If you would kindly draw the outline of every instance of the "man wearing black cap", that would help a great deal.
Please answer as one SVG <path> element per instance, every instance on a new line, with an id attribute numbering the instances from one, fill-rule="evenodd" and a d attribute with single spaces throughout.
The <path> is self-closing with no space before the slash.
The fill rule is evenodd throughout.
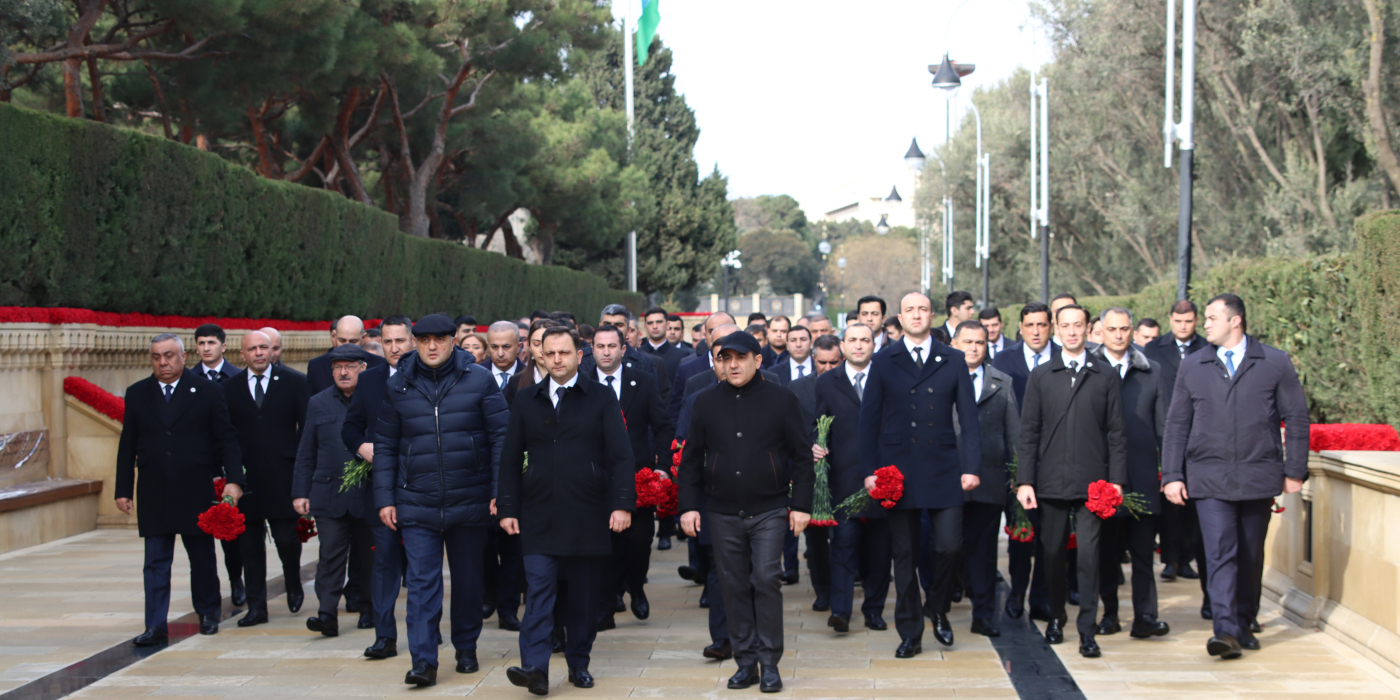
<path id="1" fill-rule="evenodd" d="M 338 635 L 337 611 L 346 580 L 347 560 L 354 559 L 350 573 L 351 581 L 367 593 L 371 590 L 373 534 L 365 517 L 373 511 L 369 484 L 363 483 L 348 489 L 341 489 L 345 466 L 353 457 L 341 437 L 342 427 L 361 373 L 365 368 L 366 351 L 357 344 L 345 344 L 332 349 L 329 354 L 335 386 L 312 396 L 308 402 L 306 423 L 297 453 L 292 489 L 293 507 L 300 516 L 315 516 L 320 543 L 315 582 L 315 590 L 319 605 L 317 614 L 307 620 L 307 628 L 330 638 Z M 371 627 L 374 616 L 372 609 L 361 609 L 361 628 Z M 353 549 L 359 556 L 349 557 Z"/>
<path id="2" fill-rule="evenodd" d="M 780 579 L 784 533 L 787 528 L 800 535 L 810 520 L 815 478 L 809 433 L 796 396 L 791 391 L 758 376 L 762 358 L 758 341 L 742 330 L 720 338 L 717 364 L 722 364 L 726 381 L 697 393 L 679 471 L 681 523 L 688 535 L 695 536 L 700 525 L 699 501 L 706 498 L 713 551 L 728 614 L 730 638 L 738 669 L 727 685 L 732 689 L 745 689 L 758 682 L 762 692 L 778 692 L 783 687 L 777 665 L 783 655 L 783 604 Z"/>
<path id="3" fill-rule="evenodd" d="M 480 568 L 492 515 L 497 468 L 509 410 L 490 372 L 454 345 L 455 324 L 443 314 L 430 314 L 413 326 L 415 351 L 404 354 L 388 384 L 374 439 L 374 500 L 383 524 L 401 533 L 408 562 L 408 635 L 413 664 L 404 682 L 422 687 L 436 683 L 438 655 L 437 625 L 442 613 L 442 558 L 445 547 L 452 574 L 451 634 L 459 674 L 479 671 L 475 648 L 482 626 L 481 608 L 483 595 Z"/>

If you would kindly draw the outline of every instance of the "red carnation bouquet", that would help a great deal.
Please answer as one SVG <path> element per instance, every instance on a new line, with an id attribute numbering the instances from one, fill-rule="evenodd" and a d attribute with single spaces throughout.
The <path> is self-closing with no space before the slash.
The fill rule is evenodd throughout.
<path id="1" fill-rule="evenodd" d="M 1027 521 L 1024 525 L 1018 522 L 1014 529 L 1011 525 L 1005 526 L 1004 529 L 1010 540 L 1018 542 L 1033 542 L 1035 534 L 1033 526 Z"/>
<path id="2" fill-rule="evenodd" d="M 673 466 L 671 469 L 672 479 L 668 480 L 660 479 L 665 489 L 665 500 L 657 505 L 657 517 L 666 518 L 676 515 L 679 511 L 678 494 L 677 467 Z"/>
<path id="3" fill-rule="evenodd" d="M 637 471 L 634 478 L 637 497 L 636 502 L 636 508 L 656 507 L 664 503 L 667 497 L 667 491 L 666 484 L 668 480 L 664 479 L 653 469 L 648 468 Z"/>
<path id="4" fill-rule="evenodd" d="M 309 516 L 301 516 L 297 522 L 295 531 L 301 543 L 306 543 L 312 538 L 317 536 L 316 525 L 314 519 Z"/>
<path id="5" fill-rule="evenodd" d="M 1025 542 L 1033 542 L 1035 533 L 1027 512 L 1018 499 L 1013 499 L 1015 503 L 1014 513 L 1011 524 L 1005 528 L 1007 533 L 1012 541 Z M 1017 487 L 1018 459 L 1014 454 L 1011 461 L 1007 465 L 1009 477 L 1008 487 L 1014 493 Z"/>
<path id="6" fill-rule="evenodd" d="M 879 469 L 875 471 L 876 483 L 874 490 L 860 489 L 840 503 L 834 510 L 835 514 L 850 517 L 857 513 L 861 512 L 878 502 L 880 506 L 889 509 L 894 507 L 903 494 L 904 477 L 901 471 L 893 464 Z"/>
<path id="7" fill-rule="evenodd" d="M 1102 519 L 1112 517 L 1121 505 L 1136 519 L 1139 515 L 1148 513 L 1146 502 L 1142 494 L 1130 493 L 1120 493 L 1118 489 L 1105 480 L 1099 480 L 1090 484 L 1088 488 L 1088 499 L 1086 505 L 1087 509 Z"/>
<path id="8" fill-rule="evenodd" d="M 222 496 L 221 500 L 198 517 L 198 526 L 204 532 L 222 541 L 233 541 L 245 531 L 245 517 L 234 504 L 232 497 Z"/>

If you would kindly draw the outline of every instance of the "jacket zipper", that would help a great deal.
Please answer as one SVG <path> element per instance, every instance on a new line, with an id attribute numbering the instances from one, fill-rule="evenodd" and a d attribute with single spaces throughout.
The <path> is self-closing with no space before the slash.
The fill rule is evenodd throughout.
<path id="1" fill-rule="evenodd" d="M 440 484 L 440 504 L 439 508 L 440 520 L 445 530 L 445 473 L 443 460 L 440 423 L 439 418 L 439 406 L 434 404 L 435 429 L 437 444 L 438 467 Z"/>

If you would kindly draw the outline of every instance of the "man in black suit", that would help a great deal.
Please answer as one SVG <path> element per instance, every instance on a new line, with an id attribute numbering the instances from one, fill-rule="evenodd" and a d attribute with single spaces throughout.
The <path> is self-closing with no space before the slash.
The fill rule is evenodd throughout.
<path id="1" fill-rule="evenodd" d="M 219 383 L 225 378 L 235 374 L 240 370 L 225 359 L 226 345 L 226 335 L 223 329 L 215 324 L 203 324 L 195 330 L 196 349 L 200 358 L 200 364 L 195 366 L 194 371 L 204 376 L 212 382 Z M 236 608 L 246 604 L 246 590 L 243 580 L 243 567 L 239 547 L 236 541 L 219 541 L 224 554 L 226 571 L 231 585 L 231 601 Z"/>
<path id="2" fill-rule="evenodd" d="M 1163 508 L 1160 558 L 1164 565 L 1161 577 L 1164 581 L 1172 581 L 1178 576 L 1190 579 L 1200 578 L 1200 584 L 1203 595 L 1202 616 L 1209 619 L 1210 602 L 1205 565 L 1205 554 L 1194 501 L 1188 500 L 1182 506 L 1169 501 Z M 1144 355 L 1160 365 L 1169 406 L 1180 364 L 1185 357 L 1210 345 L 1197 333 L 1198 313 L 1196 305 L 1189 300 L 1177 300 L 1169 310 L 1170 333 L 1161 335 L 1144 347 Z M 1190 562 L 1193 557 L 1197 560 L 1198 570 L 1193 570 Z"/>
<path id="3" fill-rule="evenodd" d="M 813 373 L 793 381 L 789 386 L 798 399 L 805 425 L 814 428 L 816 419 L 816 381 L 819 376 L 841 365 L 843 358 L 840 338 L 834 335 L 822 335 L 816 339 L 811 356 L 814 369 Z M 830 610 L 830 596 L 831 574 L 829 533 L 826 527 L 805 529 L 807 548 L 805 554 L 815 598 L 811 609 L 821 612 Z M 784 579 L 796 583 L 798 576 L 797 538 L 789 533 L 785 537 L 784 560 L 785 564 Z"/>
<path id="4" fill-rule="evenodd" d="M 663 401 L 669 405 L 672 376 L 663 357 L 644 353 L 637 347 L 642 341 L 636 329 L 636 319 L 630 310 L 620 304 L 613 304 L 604 308 L 601 314 L 599 325 L 610 324 L 628 333 L 624 338 L 627 342 L 624 364 L 631 363 L 643 371 L 650 371 L 657 379 L 658 385 Z M 592 376 L 597 367 L 591 356 L 591 348 L 585 348 L 579 370 L 585 376 Z"/>
<path id="5" fill-rule="evenodd" d="M 1089 484 L 1104 479 L 1120 492 L 1127 481 L 1126 448 L 1120 381 L 1108 364 L 1084 351 L 1089 322 L 1086 310 L 1075 304 L 1066 304 L 1056 315 L 1057 333 L 1063 347 L 1046 363 L 1036 368 L 1029 378 L 1023 407 L 1017 476 L 1017 498 L 1026 510 L 1043 510 L 1035 539 L 1042 541 L 1050 590 L 1051 618 L 1044 633 L 1049 644 L 1062 643 L 1067 589 L 1065 563 L 1072 516 L 1078 545 L 1077 576 L 1080 597 L 1077 623 L 1082 657 L 1097 658 L 1102 654 L 1095 640 L 1098 597 L 1099 536 L 1102 520 L 1086 507 Z"/>
<path id="6" fill-rule="evenodd" d="M 859 299 L 857 303 L 857 321 L 874 332 L 874 352 L 878 352 L 884 349 L 888 344 L 888 338 L 883 330 L 883 326 L 887 312 L 887 305 L 883 298 L 873 295 L 868 295 Z"/>
<path id="7" fill-rule="evenodd" d="M 523 587 L 523 574 L 519 537 L 507 535 L 497 526 L 489 529 L 484 564 L 485 594 L 483 608 L 483 620 L 497 613 L 499 628 L 515 632 L 519 629 L 518 613 Z M 487 328 L 487 356 L 480 363 L 491 371 L 494 382 L 504 391 L 512 378 L 527 368 L 527 364 L 519 359 L 521 349 L 517 323 L 504 320 L 494 322 Z"/>
<path id="8" fill-rule="evenodd" d="M 922 652 L 923 615 L 932 617 L 935 638 L 946 647 L 955 641 L 945 610 L 944 600 L 949 597 L 963 538 L 962 528 L 964 492 L 977 488 L 981 471 L 981 441 L 973 386 L 963 354 L 931 338 L 932 305 L 927 296 L 911 292 L 900 301 L 900 319 L 904 334 L 902 340 L 874 357 L 861 408 L 861 457 L 867 490 L 875 488 L 877 469 L 894 464 L 904 475 L 904 494 L 889 512 L 896 587 L 896 626 L 902 640 L 895 657 L 908 659 Z M 921 591 L 915 570 L 920 548 L 933 550 L 934 578 L 930 601 L 921 606 Z M 921 541 L 921 515 L 928 509 L 933 532 L 927 541 Z M 953 421 L 955 409 L 962 432 L 962 450 Z"/>
<path id="9" fill-rule="evenodd" d="M 289 368 L 271 363 L 270 338 L 260 331 L 249 331 L 242 338 L 242 355 L 248 365 L 246 369 L 223 382 L 231 421 L 237 433 L 247 475 L 248 492 L 239 505 L 247 520 L 245 532 L 238 538 L 247 576 L 248 612 L 238 623 L 240 628 L 268 622 L 265 537 L 270 529 L 282 565 L 289 611 L 298 613 L 305 597 L 300 577 L 301 543 L 296 533 L 298 514 L 292 504 L 292 484 L 297 450 L 306 418 L 306 409 L 309 398 L 305 377 Z"/>
<path id="10" fill-rule="evenodd" d="M 773 371 L 778 377 L 781 385 L 788 386 L 793 382 L 805 376 L 815 374 L 812 355 L 813 332 L 805 326 L 796 326 L 789 330 L 786 335 L 788 357 L 776 363 L 773 367 Z"/>
<path id="11" fill-rule="evenodd" d="M 666 318 L 666 337 L 667 341 L 679 349 L 685 351 L 682 359 L 688 359 L 694 355 L 694 346 L 691 342 L 684 340 L 684 320 L 677 314 L 668 314 Z"/>
<path id="12" fill-rule="evenodd" d="M 354 457 L 342 439 L 344 421 L 361 373 L 365 368 L 365 351 L 356 344 L 346 344 L 331 350 L 335 387 L 311 397 L 307 409 L 307 423 L 298 449 L 292 491 L 293 507 L 300 516 L 314 516 L 320 543 L 315 583 L 319 612 L 307 620 L 307 628 L 330 638 L 338 635 L 338 608 L 345 585 L 348 561 L 352 550 L 361 550 L 348 574 L 366 594 L 372 590 L 373 560 L 373 534 L 366 519 L 374 512 L 368 479 L 349 489 L 342 489 L 345 466 Z M 374 617 L 371 599 L 360 612 L 359 628 L 372 628 Z"/>
<path id="13" fill-rule="evenodd" d="M 171 570 L 176 534 L 181 538 L 191 565 L 191 592 L 195 610 L 200 616 L 200 634 L 217 634 L 221 611 L 214 538 L 198 528 L 198 518 L 217 497 L 213 490 L 213 479 L 225 474 L 228 481 L 222 493 L 236 502 L 243 496 L 244 470 L 236 434 L 230 422 L 222 388 L 197 373 L 186 371 L 183 342 L 174 334 L 159 334 L 151 340 L 152 376 L 132 384 L 125 392 L 125 410 L 118 450 L 114 491 L 116 505 L 125 514 L 133 513 L 135 495 L 142 504 L 138 527 L 144 542 L 145 631 L 132 641 L 137 646 L 155 646 L 168 640 L 167 622 L 171 591 Z"/>
<path id="14" fill-rule="evenodd" d="M 704 340 L 697 340 L 696 348 L 696 357 L 683 361 L 672 379 L 672 387 L 670 393 L 669 412 L 673 422 L 678 421 L 685 396 L 686 383 L 696 375 L 709 374 L 713 372 L 713 355 L 709 350 L 709 344 L 713 339 L 713 330 L 722 325 L 735 325 L 734 317 L 723 311 L 709 315 L 702 326 Z M 701 343 L 705 344 L 705 349 L 701 348 Z"/>
<path id="15" fill-rule="evenodd" d="M 778 315 L 768 320 L 767 335 L 769 347 L 775 353 L 773 361 L 774 365 L 788 357 L 786 342 L 787 334 L 791 327 L 791 321 L 786 315 Z"/>
<path id="16" fill-rule="evenodd" d="M 1166 498 L 1179 506 L 1189 498 L 1196 500 L 1202 539 L 1206 544 L 1214 633 L 1207 646 L 1209 655 L 1238 658 L 1242 649 L 1258 650 L 1257 617 L 1262 579 L 1264 545 L 1274 497 L 1299 492 L 1307 475 L 1310 424 L 1306 397 L 1289 354 L 1248 337 L 1245 303 L 1235 294 L 1222 294 L 1209 301 L 1205 313 L 1208 347 L 1183 359 L 1168 415 L 1162 455 L 1162 481 Z M 1281 423 L 1286 433 L 1286 447 L 1280 437 Z"/>
<path id="17" fill-rule="evenodd" d="M 361 344 L 365 337 L 364 324 L 358 317 L 347 315 L 334 322 L 330 330 L 332 348 L 348 343 Z M 306 373 L 309 390 L 313 395 L 335 385 L 331 375 L 331 361 L 328 353 L 309 360 Z M 371 353 L 367 360 L 367 367 L 372 368 L 384 364 L 385 360 Z"/>
<path id="18" fill-rule="evenodd" d="M 496 321 L 487 328 L 487 357 L 478 359 L 479 363 L 488 368 L 492 374 L 493 381 L 503 391 L 510 378 L 523 369 L 526 364 L 519 359 L 521 348 L 518 338 L 518 330 L 514 321 Z"/>
<path id="19" fill-rule="evenodd" d="M 634 456 L 617 395 L 602 384 L 580 378 L 581 341 L 574 330 L 557 326 L 545 329 L 542 350 L 549 378 L 519 392 L 512 407 L 500 465 L 497 509 L 504 531 L 522 536 L 527 584 L 527 603 L 520 636 L 521 665 L 507 669 L 509 682 L 541 696 L 549 691 L 548 673 L 556 593 L 561 573 L 568 581 L 566 662 L 569 682 L 584 689 L 594 685 L 588 666 L 597 631 L 602 561 L 613 553 L 611 533 L 626 532 L 636 505 Z"/>
<path id="20" fill-rule="evenodd" d="M 664 479 L 670 479 L 670 448 L 675 432 L 660 398 L 655 379 L 651 374 L 623 365 L 624 344 L 621 331 L 615 326 L 603 325 L 596 328 L 593 345 L 596 367 L 594 375 L 583 379 L 597 381 L 614 392 L 621 407 L 632 448 L 636 471 L 655 470 Z M 649 604 L 644 589 L 655 525 L 655 507 L 636 509 L 627 530 L 612 535 L 612 553 L 607 562 L 602 591 L 600 629 L 615 628 L 613 605 L 625 592 L 630 596 L 632 612 L 638 620 L 649 618 Z"/>
<path id="21" fill-rule="evenodd" d="M 681 362 L 693 356 L 693 352 L 679 348 L 667 338 L 667 311 L 660 307 L 652 307 L 645 312 L 642 318 L 645 330 L 645 338 L 638 346 L 643 353 L 661 357 L 665 363 L 668 377 L 675 377 Z"/>
<path id="22" fill-rule="evenodd" d="M 1023 306 L 1020 312 L 1019 330 L 1022 340 L 1007 348 L 993 360 L 992 366 L 1010 377 L 1018 412 L 1023 404 L 1027 378 L 1036 367 L 1048 363 L 1055 347 L 1051 339 L 1050 308 L 1041 302 L 1032 302 Z M 1006 616 L 1017 620 L 1025 613 L 1028 589 L 1031 620 L 1050 620 L 1048 585 L 1046 581 L 1043 551 L 1039 537 L 1030 542 L 1008 541 L 1010 591 L 1005 606 Z M 1014 494 L 1009 494 L 1006 503 L 1006 522 L 1011 522 L 1014 517 L 1015 505 Z M 1030 510 L 1027 514 L 1034 529 L 1039 530 L 1040 512 Z"/>
<path id="23" fill-rule="evenodd" d="M 1159 636 L 1169 633 L 1168 623 L 1158 620 L 1158 598 L 1153 569 L 1153 558 L 1162 503 L 1159 471 L 1161 443 L 1169 403 L 1160 365 L 1149 359 L 1131 343 L 1134 327 L 1131 311 L 1115 306 L 1102 312 L 1103 344 L 1096 353 L 1120 377 L 1127 452 L 1127 491 L 1141 495 L 1148 512 L 1130 517 L 1123 510 L 1102 523 L 1100 567 L 1100 593 L 1105 611 L 1097 632 L 1102 635 L 1121 632 L 1117 593 L 1123 552 L 1129 552 L 1132 566 L 1131 593 L 1134 613 L 1129 635 L 1135 638 Z"/>
<path id="24" fill-rule="evenodd" d="M 373 444 L 375 428 L 383 411 L 388 379 L 396 373 L 399 360 L 414 347 L 410 331 L 413 322 L 404 315 L 390 315 L 384 319 L 380 327 L 387 362 L 376 367 L 368 368 L 361 373 L 347 412 L 341 434 L 347 449 L 360 458 L 372 463 L 374 458 Z M 369 594 L 377 640 L 363 652 L 367 658 L 382 659 L 396 656 L 397 632 L 395 606 L 406 571 L 402 541 L 399 533 L 383 524 L 376 511 L 366 517 L 374 539 L 373 568 Z"/>
<path id="25" fill-rule="evenodd" d="M 973 606 L 972 633 L 993 637 L 1000 636 L 996 625 L 996 568 L 998 532 L 1009 491 L 1009 466 L 1016 460 L 1016 444 L 1019 437 L 1020 418 L 1010 376 L 988 365 L 988 334 L 981 322 L 969 320 L 958 324 L 954 338 L 954 347 L 963 351 L 973 383 L 978 407 L 982 459 L 979 486 L 968 494 L 964 509 L 964 552 L 962 577 Z"/>
<path id="26" fill-rule="evenodd" d="M 832 504 L 840 503 L 863 487 L 864 474 L 859 457 L 860 408 L 874 348 L 871 328 L 855 322 L 846 328 L 842 345 L 845 361 L 836 368 L 819 376 L 815 381 L 817 417 L 833 417 L 826 451 L 814 444 L 813 458 L 828 460 L 828 481 Z M 864 600 L 861 607 L 866 628 L 879 631 L 888 629 L 882 615 L 889 588 L 891 564 L 890 537 L 885 509 L 877 507 L 851 516 L 837 515 L 838 525 L 830 530 L 831 585 L 829 626 L 841 633 L 847 632 L 853 611 L 854 584 L 860 570 L 860 558 L 863 554 L 868 562 L 868 573 L 864 581 Z M 867 547 L 862 551 L 863 539 Z"/>

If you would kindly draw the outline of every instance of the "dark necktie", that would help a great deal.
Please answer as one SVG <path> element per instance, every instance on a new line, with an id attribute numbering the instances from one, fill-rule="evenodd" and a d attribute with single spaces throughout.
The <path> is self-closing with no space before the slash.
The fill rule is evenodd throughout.
<path id="1" fill-rule="evenodd" d="M 805 365 L 799 364 L 797 367 L 798 374 L 800 379 L 805 376 Z"/>
<path id="2" fill-rule="evenodd" d="M 498 373 L 498 377 L 499 387 L 503 390 L 508 380 L 509 375 L 502 371 Z"/>
<path id="3" fill-rule="evenodd" d="M 923 347 L 917 346 L 912 350 L 916 353 L 915 362 L 918 369 L 922 370 L 924 364 L 924 360 L 922 356 Z"/>
<path id="4" fill-rule="evenodd" d="M 257 374 L 254 375 L 255 382 L 254 397 L 256 406 L 261 409 L 264 403 L 265 393 L 261 383 L 265 375 Z"/>
<path id="5" fill-rule="evenodd" d="M 212 381 L 218 381 L 219 371 L 212 369 L 207 371 L 208 378 Z"/>
<path id="6" fill-rule="evenodd" d="M 164 385 L 164 397 L 167 403 L 171 400 L 173 392 L 173 387 L 170 385 Z"/>
<path id="7" fill-rule="evenodd" d="M 616 378 L 610 375 L 606 377 L 606 381 L 608 388 L 616 393 L 616 391 L 614 383 Z"/>
<path id="8" fill-rule="evenodd" d="M 562 404 L 562 399 L 567 387 L 561 386 L 555 390 L 556 400 L 555 404 L 556 416 L 559 415 Z"/>
<path id="9" fill-rule="evenodd" d="M 1071 361 L 1068 363 L 1068 367 L 1071 373 L 1071 386 L 1073 387 L 1077 378 L 1077 361 Z"/>
<path id="10" fill-rule="evenodd" d="M 863 400 L 863 381 L 865 374 L 864 372 L 857 372 L 855 375 L 855 390 L 859 399 Z"/>
<path id="11" fill-rule="evenodd" d="M 1182 344 L 1178 343 L 1178 347 L 1180 356 L 1183 360 L 1187 352 L 1187 346 Z"/>

